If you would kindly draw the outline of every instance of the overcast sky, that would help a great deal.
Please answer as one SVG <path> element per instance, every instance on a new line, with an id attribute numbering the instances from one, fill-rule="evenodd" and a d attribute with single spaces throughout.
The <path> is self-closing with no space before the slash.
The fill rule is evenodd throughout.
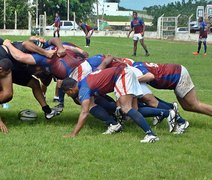
<path id="1" fill-rule="evenodd" d="M 169 3 L 178 1 L 183 2 L 180 0 L 120 0 L 120 2 L 119 6 L 126 8 L 132 9 L 135 10 L 141 10 L 145 7 L 147 7 L 155 5 L 162 5 L 167 4 Z"/>

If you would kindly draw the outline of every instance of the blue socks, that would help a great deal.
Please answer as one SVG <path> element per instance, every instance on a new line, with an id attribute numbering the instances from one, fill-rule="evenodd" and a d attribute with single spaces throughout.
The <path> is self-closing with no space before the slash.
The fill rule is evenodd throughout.
<path id="1" fill-rule="evenodd" d="M 117 123 L 113 117 L 114 116 L 109 115 L 107 111 L 105 109 L 98 105 L 95 106 L 90 109 L 90 113 L 95 117 L 105 122 L 107 126 L 108 125 L 109 126 L 110 124 L 114 125 L 118 124 Z"/>
<path id="2" fill-rule="evenodd" d="M 169 116 L 169 110 L 156 108 L 148 107 L 141 107 L 137 109 L 139 110 L 138 111 L 145 117 L 149 117 L 162 116 L 165 118 Z"/>
<path id="3" fill-rule="evenodd" d="M 127 114 L 130 118 L 131 116 L 131 120 L 132 118 L 139 126 L 140 127 L 143 129 L 146 134 L 151 135 L 155 135 L 146 121 L 142 115 L 143 114 L 141 114 L 137 111 L 134 109 L 130 109 Z"/>

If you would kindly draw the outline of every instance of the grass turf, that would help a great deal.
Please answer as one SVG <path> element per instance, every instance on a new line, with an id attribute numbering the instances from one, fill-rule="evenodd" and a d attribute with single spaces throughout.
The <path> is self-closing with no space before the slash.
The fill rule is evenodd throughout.
<path id="1" fill-rule="evenodd" d="M 123 133 L 106 136 L 101 134 L 106 128 L 100 121 L 90 116 L 85 126 L 77 137 L 73 139 L 64 139 L 63 135 L 71 131 L 76 123 L 80 109 L 80 107 L 76 105 L 66 96 L 65 103 L 65 108 L 62 114 L 49 121 L 44 118 L 41 108 L 34 98 L 29 88 L 14 85 L 14 99 L 9 103 L 10 107 L 8 110 L 0 109 L 1 116 L 6 124 L 10 131 L 8 135 L 0 134 L 1 148 L 0 175 L 1 179 L 133 179 L 210 179 L 212 176 L 212 157 L 211 153 L 212 149 L 212 126 L 211 117 L 183 111 L 180 107 L 180 114 L 190 122 L 190 126 L 184 135 L 175 135 L 168 133 L 168 128 L 165 121 L 156 127 L 152 127 L 160 138 L 160 141 L 154 144 L 142 144 L 138 141 L 144 137 L 143 131 L 132 122 L 126 122 Z M 210 54 L 212 46 L 208 44 L 208 54 L 205 58 L 201 54 L 193 57 L 192 52 L 197 49 L 197 44 L 192 42 L 181 42 L 154 40 L 147 39 L 145 41 L 151 55 L 145 58 L 143 49 L 138 45 L 137 55 L 134 59 L 138 61 L 147 61 L 159 63 L 176 63 L 184 65 L 189 71 L 195 85 L 199 99 L 206 103 L 211 103 L 212 97 L 211 89 L 212 87 L 212 73 L 211 69 L 212 65 L 212 54 Z M 86 49 L 90 55 L 94 55 L 98 53 L 110 54 L 120 57 L 131 57 L 132 51 L 132 40 L 125 38 L 99 37 L 92 37 L 91 42 L 91 47 Z M 22 122 L 18 119 L 17 115 L 19 111 L 27 108 L 35 110 L 38 114 L 38 120 L 34 122 Z M 158 90 L 152 89 L 155 94 L 164 100 L 172 102 L 177 100 L 172 91 Z M 70 41 L 84 48 L 85 40 L 81 37 L 62 37 L 62 41 Z M 51 101 L 54 95 L 55 85 L 53 81 L 46 94 L 48 104 L 51 106 L 57 105 Z M 7 36 L 7 38 L 14 40 L 22 40 L 27 37 L 14 37 Z M 147 118 L 148 121 L 151 125 L 151 118 Z"/>

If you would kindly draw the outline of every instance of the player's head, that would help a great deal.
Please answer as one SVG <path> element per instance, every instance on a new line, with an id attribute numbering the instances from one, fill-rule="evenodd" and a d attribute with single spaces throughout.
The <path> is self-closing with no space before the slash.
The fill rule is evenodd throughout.
<path id="1" fill-rule="evenodd" d="M 8 75 L 11 71 L 13 67 L 13 65 L 10 59 L 6 58 L 2 59 L 0 61 L 0 78 L 2 78 Z"/>
<path id="2" fill-rule="evenodd" d="M 199 17 L 198 21 L 201 22 L 203 22 L 203 17 Z"/>
<path id="3" fill-rule="evenodd" d="M 133 13 L 133 17 L 136 18 L 137 18 L 137 12 L 135 10 Z"/>
<path id="4" fill-rule="evenodd" d="M 78 92 L 77 81 L 72 78 L 67 77 L 69 78 L 64 79 L 61 86 L 62 89 L 67 95 L 73 97 L 71 98 L 75 98 L 78 94 Z"/>

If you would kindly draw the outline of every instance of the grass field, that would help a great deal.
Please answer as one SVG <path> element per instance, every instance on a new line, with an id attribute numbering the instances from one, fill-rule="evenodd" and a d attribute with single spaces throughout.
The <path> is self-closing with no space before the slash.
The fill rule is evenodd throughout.
<path id="1" fill-rule="evenodd" d="M 181 115 L 190 122 L 190 126 L 186 133 L 181 135 L 174 135 L 169 133 L 167 125 L 165 121 L 157 127 L 152 127 L 160 138 L 159 142 L 152 144 L 140 144 L 140 139 L 144 137 L 143 131 L 136 126 L 133 122 L 126 122 L 123 133 L 112 135 L 101 135 L 107 129 L 100 121 L 90 116 L 85 126 L 77 137 L 73 139 L 64 139 L 63 135 L 71 131 L 76 123 L 80 109 L 66 95 L 65 104 L 65 109 L 61 115 L 49 121 L 44 118 L 41 108 L 33 97 L 30 89 L 14 85 L 14 95 L 13 100 L 9 102 L 10 108 L 7 110 L 0 108 L 0 113 L 10 131 L 7 135 L 0 133 L 1 150 L 0 171 L 0 179 L 92 179 L 105 179 L 112 180 L 131 179 L 129 180 L 142 179 L 178 179 L 182 180 L 186 179 L 207 180 L 212 179 L 212 121 L 211 117 L 184 111 L 180 109 Z M 136 60 L 160 63 L 176 63 L 184 65 L 189 71 L 195 85 L 199 99 L 206 103 L 212 104 L 212 45 L 208 45 L 208 54 L 205 58 L 201 55 L 194 57 L 191 53 L 197 49 L 197 43 L 189 42 L 178 42 L 145 39 L 151 55 L 147 58 L 139 45 Z M 131 57 L 132 51 L 132 40 L 125 38 L 93 37 L 91 40 L 91 47 L 86 49 L 91 56 L 99 53 L 110 54 L 121 57 Z M 28 108 L 37 111 L 39 117 L 37 121 L 28 123 L 18 120 L 17 115 L 19 111 Z M 152 89 L 155 94 L 165 100 L 172 102 L 176 101 L 173 91 L 156 90 Z M 62 37 L 62 41 L 70 41 L 84 48 L 84 37 Z M 46 94 L 47 101 L 50 106 L 57 105 L 51 101 L 54 95 L 55 85 L 53 81 Z M 27 37 L 6 37 L 15 40 L 22 40 Z M 151 125 L 151 117 L 147 120 Z"/>

